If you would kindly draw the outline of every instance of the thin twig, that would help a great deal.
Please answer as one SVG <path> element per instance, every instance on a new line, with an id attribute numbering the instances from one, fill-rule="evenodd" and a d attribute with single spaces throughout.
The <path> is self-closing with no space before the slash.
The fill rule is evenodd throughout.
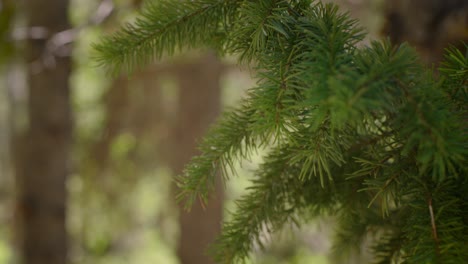
<path id="1" fill-rule="evenodd" d="M 435 219 L 432 202 L 432 197 L 429 197 L 427 202 L 428 202 L 429 211 L 431 220 L 432 234 L 433 238 L 435 242 L 435 249 L 438 256 L 440 253 L 439 245 L 439 241 Z"/>

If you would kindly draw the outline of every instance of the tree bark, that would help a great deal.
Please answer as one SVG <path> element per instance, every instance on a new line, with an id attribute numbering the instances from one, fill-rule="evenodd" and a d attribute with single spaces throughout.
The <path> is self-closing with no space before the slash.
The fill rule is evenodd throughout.
<path id="1" fill-rule="evenodd" d="M 220 79 L 222 68 L 220 62 L 211 54 L 204 57 L 198 62 L 190 64 L 179 65 L 176 73 L 179 84 L 179 96 L 177 120 L 173 133 L 171 167 L 176 174 L 180 174 L 184 166 L 194 155 L 199 154 L 196 149 L 197 144 L 201 139 L 220 112 Z M 219 182 L 215 193 L 209 201 L 205 209 L 197 202 L 189 213 L 181 209 L 179 214 L 180 228 L 180 236 L 177 253 L 182 264 L 208 264 L 215 263 L 206 255 L 207 248 L 215 239 L 219 235 L 221 227 L 223 207 L 223 190 Z"/>
<path id="2" fill-rule="evenodd" d="M 36 30 L 44 33 L 45 38 L 29 38 L 26 43 L 26 65 L 28 81 L 28 127 L 17 143 L 16 163 L 17 195 L 17 236 L 19 247 L 21 263 L 30 264 L 62 264 L 67 262 L 67 246 L 66 215 L 67 193 L 65 183 L 69 168 L 69 157 L 71 137 L 71 114 L 69 92 L 69 77 L 71 69 L 71 64 L 68 47 L 49 40 L 57 33 L 70 28 L 67 15 L 68 9 L 68 0 L 26 0 L 24 4 L 28 28 L 32 32 Z"/>

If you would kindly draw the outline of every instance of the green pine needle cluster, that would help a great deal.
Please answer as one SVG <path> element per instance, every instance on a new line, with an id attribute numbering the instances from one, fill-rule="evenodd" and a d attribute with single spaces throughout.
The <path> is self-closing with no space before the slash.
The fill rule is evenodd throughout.
<path id="1" fill-rule="evenodd" d="M 237 202 L 237 210 L 224 226 L 223 232 L 211 252 L 218 263 L 238 263 L 248 258 L 254 244 L 261 246 L 263 230 L 275 231 L 287 224 L 301 222 L 324 214 L 336 216 L 339 222 L 333 246 L 337 255 L 350 251 L 371 234 L 377 234 L 370 247 L 376 263 L 464 263 L 468 258 L 468 182 L 467 153 L 468 55 L 454 49 L 448 49 L 446 59 L 437 74 L 421 65 L 412 49 L 406 45 L 395 47 L 386 41 L 373 43 L 367 47 L 357 48 L 356 44 L 364 38 L 363 32 L 348 15 L 340 13 L 336 6 L 303 0 L 156 0 L 146 6 L 135 23 L 127 25 L 95 46 L 99 61 L 114 70 L 131 69 L 179 49 L 202 47 L 214 48 L 221 54 L 237 55 L 240 63 L 248 64 L 256 69 L 258 81 L 237 108 L 224 114 L 200 145 L 202 155 L 194 157 L 179 180 L 182 191 L 179 198 L 186 199 L 188 207 L 199 198 L 205 203 L 219 171 L 226 181 L 236 162 L 248 158 L 253 151 L 268 146 L 269 152 L 258 169 L 248 193 Z"/>

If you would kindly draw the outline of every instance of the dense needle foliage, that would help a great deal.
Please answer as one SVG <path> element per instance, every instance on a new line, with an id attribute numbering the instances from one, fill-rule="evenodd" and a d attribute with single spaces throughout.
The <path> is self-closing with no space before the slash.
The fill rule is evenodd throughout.
<path id="1" fill-rule="evenodd" d="M 199 197 L 203 203 L 213 188 L 217 172 L 221 171 L 225 180 L 236 163 L 260 148 L 269 150 L 247 194 L 237 202 L 238 209 L 224 226 L 223 232 L 213 249 L 213 254 L 218 263 L 237 263 L 246 259 L 254 244 L 262 244 L 260 237 L 265 228 L 274 232 L 288 223 L 299 223 L 324 214 L 337 216 L 339 226 L 334 241 L 334 249 L 342 255 L 374 233 L 371 247 L 375 263 L 464 263 L 468 258 L 467 143 L 468 55 L 454 49 L 447 51 L 446 60 L 436 74 L 419 63 L 414 51 L 406 45 L 395 47 L 386 42 L 373 42 L 369 47 L 357 48 L 356 44 L 365 36 L 356 22 L 338 11 L 336 6 L 303 0 L 157 0 L 148 2 L 135 22 L 127 25 L 95 46 L 99 61 L 114 70 L 130 69 L 181 49 L 197 47 L 212 47 L 222 54 L 235 54 L 240 62 L 254 67 L 258 81 L 238 107 L 224 114 L 200 145 L 201 155 L 193 158 L 179 179 L 182 190 L 180 197 L 186 199 L 188 207 Z"/>

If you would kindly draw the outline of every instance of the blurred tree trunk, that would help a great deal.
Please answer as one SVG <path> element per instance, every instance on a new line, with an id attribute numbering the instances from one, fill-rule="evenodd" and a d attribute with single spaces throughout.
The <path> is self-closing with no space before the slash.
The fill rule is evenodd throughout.
<path id="1" fill-rule="evenodd" d="M 57 37 L 56 33 L 61 32 L 69 28 L 67 15 L 68 11 L 68 0 L 24 0 L 24 6 L 29 34 L 26 44 L 25 56 L 28 81 L 28 126 L 22 135 L 18 136 L 15 147 L 16 151 L 17 209 L 17 237 L 19 244 L 21 263 L 30 264 L 62 264 L 67 262 L 66 204 L 67 200 L 67 193 L 65 183 L 69 168 L 69 158 L 71 135 L 71 114 L 69 92 L 69 78 L 71 67 L 69 53 L 69 47 L 61 43 L 65 34 Z M 55 37 L 54 41 L 50 41 L 51 37 Z"/>
<path id="2" fill-rule="evenodd" d="M 196 148 L 199 141 L 219 114 L 220 110 L 220 79 L 222 68 L 220 62 L 210 53 L 199 61 L 189 64 L 178 65 L 176 71 L 179 88 L 177 119 L 173 133 L 170 134 L 174 136 L 171 146 L 172 150 L 170 163 L 174 173 L 180 174 L 184 166 L 194 155 L 198 154 Z M 223 191 L 222 187 L 218 181 L 216 193 L 209 201 L 205 209 L 197 202 L 189 213 L 181 209 L 179 214 L 180 228 L 180 236 L 177 253 L 182 264 L 208 264 L 215 263 L 206 255 L 207 247 L 213 242 L 220 232 L 222 219 L 223 205 Z"/>
<path id="3" fill-rule="evenodd" d="M 468 0 L 386 0 L 384 35 L 388 35 L 393 43 L 398 44 L 406 41 L 416 47 L 424 62 L 429 63 L 435 63 L 442 60 L 444 49 L 451 45 L 455 45 L 459 48 L 464 48 L 461 41 L 468 42 Z"/>

